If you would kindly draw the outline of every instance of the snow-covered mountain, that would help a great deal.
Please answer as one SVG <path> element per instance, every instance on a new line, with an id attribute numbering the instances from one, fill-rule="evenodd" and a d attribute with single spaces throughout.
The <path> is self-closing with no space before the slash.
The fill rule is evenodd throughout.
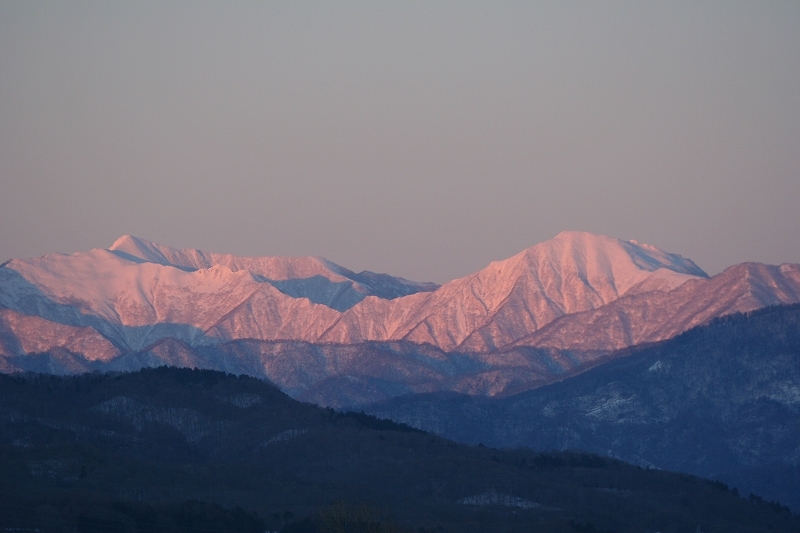
<path id="1" fill-rule="evenodd" d="M 320 257 L 241 257 L 228 254 L 216 254 L 193 249 L 174 249 L 125 234 L 108 249 L 118 255 L 134 261 L 154 263 L 190 271 L 206 269 L 216 266 L 223 266 L 233 271 L 249 271 L 258 281 L 266 281 L 285 294 L 297 298 L 306 298 L 315 303 L 319 303 L 340 311 L 348 309 L 371 294 L 387 300 L 420 292 L 432 291 L 438 288 L 438 284 L 427 282 L 414 282 L 398 277 L 366 271 L 356 273 Z"/>
<path id="2" fill-rule="evenodd" d="M 364 272 L 357 274 L 324 259 L 313 257 L 272 257 L 256 258 L 206 253 L 198 250 L 177 250 L 125 235 L 108 248 L 70 255 L 53 254 L 33 259 L 8 261 L 0 271 L 0 307 L 30 316 L 36 316 L 61 325 L 93 328 L 123 352 L 141 350 L 165 338 L 173 338 L 189 343 L 206 343 L 241 338 L 315 340 L 348 308 L 368 296 L 375 295 L 383 300 L 438 288 L 434 283 L 418 283 L 387 275 Z"/>
<path id="3" fill-rule="evenodd" d="M 141 350 L 163 338 L 175 338 L 191 344 L 243 338 L 338 343 L 397 340 L 431 344 L 445 350 L 487 351 L 509 344 L 563 315 L 595 309 L 648 285 L 658 289 L 670 289 L 706 274 L 690 261 L 655 248 L 584 233 L 567 232 L 506 260 L 493 263 L 482 271 L 441 286 L 366 272 L 359 274 L 317 257 L 239 257 L 192 250 L 177 250 L 125 235 L 108 248 L 70 255 L 54 254 L 35 259 L 9 261 L 0 272 L 0 306 L 26 315 L 35 316 L 64 325 L 93 328 L 122 350 Z"/>
<path id="4" fill-rule="evenodd" d="M 446 351 L 463 350 L 476 352 L 493 351 L 539 329 L 560 316 L 599 308 L 614 301 L 628 292 L 661 291 L 676 288 L 688 280 L 706 278 L 706 274 L 690 260 L 649 246 L 582 232 L 562 232 L 553 239 L 534 246 L 506 260 L 494 262 L 475 274 L 447 283 L 435 291 L 389 302 L 367 299 L 348 311 L 321 337 L 321 341 L 344 343 L 362 340 L 402 340 L 432 344 Z"/>
<path id="5" fill-rule="evenodd" d="M 738 265 L 710 278 L 690 260 L 645 244 L 581 232 L 563 232 L 506 260 L 494 262 L 475 274 L 438 286 L 370 272 L 356 273 L 318 257 L 244 257 L 170 248 L 130 236 L 123 236 L 109 248 L 69 255 L 55 254 L 33 259 L 9 261 L 0 268 L 0 372 L 29 368 L 36 357 L 56 357 L 60 371 L 79 371 L 88 367 L 125 369 L 162 362 L 244 371 L 287 384 L 288 373 L 305 371 L 300 360 L 292 370 L 290 356 L 277 366 L 266 360 L 276 353 L 291 353 L 291 343 L 326 347 L 315 352 L 313 377 L 291 389 L 298 395 L 334 378 L 354 379 L 386 394 L 409 392 L 409 383 L 420 383 L 412 359 L 428 368 L 424 389 L 452 388 L 465 392 L 498 394 L 575 370 L 616 348 L 663 339 L 721 315 L 800 300 L 800 266 Z M 244 341 L 274 346 L 245 353 L 229 344 Z M 247 357 L 239 365 L 230 358 Z"/>

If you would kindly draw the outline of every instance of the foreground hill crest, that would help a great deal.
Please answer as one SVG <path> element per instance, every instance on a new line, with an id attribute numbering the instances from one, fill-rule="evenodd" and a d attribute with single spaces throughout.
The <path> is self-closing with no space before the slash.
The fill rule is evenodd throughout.
<path id="1" fill-rule="evenodd" d="M 363 531 L 386 532 L 438 531 L 519 533 L 539 530 L 558 533 L 586 531 L 694 531 L 699 523 L 706 532 L 756 533 L 766 530 L 797 533 L 800 519 L 781 506 L 739 497 L 723 484 L 659 470 L 640 469 L 617 460 L 573 452 L 544 454 L 525 449 L 503 450 L 466 446 L 363 413 L 340 413 L 292 400 L 264 381 L 210 371 L 162 368 L 130 373 L 62 377 L 35 375 L 0 376 L 0 446 L 0 496 L 3 502 L 0 524 L 2 531 L 118 531 L 150 533 L 158 531 L 259 533 L 265 531 Z M 337 512 L 338 521 L 321 523 L 316 515 L 343 498 L 359 505 L 358 520 L 342 520 L 351 513 Z M 375 507 L 387 514 L 364 513 Z"/>

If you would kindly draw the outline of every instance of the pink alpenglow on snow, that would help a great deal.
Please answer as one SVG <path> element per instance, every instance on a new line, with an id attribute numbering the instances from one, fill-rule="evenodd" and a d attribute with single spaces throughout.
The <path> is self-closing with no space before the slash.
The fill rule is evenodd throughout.
<path id="1" fill-rule="evenodd" d="M 710 279 L 693 261 L 649 245 L 570 230 L 468 276 L 438 286 L 370 272 L 356 273 L 319 257 L 240 257 L 187 249 L 174 249 L 131 236 L 122 236 L 110 248 L 7 262 L 0 270 L 0 356 L 3 372 L 24 366 L 28 356 L 60 350 L 71 358 L 65 368 L 81 368 L 81 360 L 125 368 L 164 361 L 176 364 L 208 366 L 195 352 L 234 342 L 301 342 L 309 345 L 349 347 L 369 343 L 401 343 L 433 349 L 440 361 L 447 353 L 464 354 L 488 368 L 522 368 L 534 364 L 511 354 L 525 347 L 598 354 L 631 345 L 665 339 L 721 315 L 800 300 L 800 265 L 739 264 Z M 317 378 L 326 379 L 350 365 L 367 364 L 350 354 L 346 363 L 329 360 Z M 248 361 L 248 372 L 264 374 L 279 383 L 282 379 L 264 370 L 270 365 L 261 354 L 259 361 Z M 586 355 L 560 365 L 582 364 L 596 356 Z"/>

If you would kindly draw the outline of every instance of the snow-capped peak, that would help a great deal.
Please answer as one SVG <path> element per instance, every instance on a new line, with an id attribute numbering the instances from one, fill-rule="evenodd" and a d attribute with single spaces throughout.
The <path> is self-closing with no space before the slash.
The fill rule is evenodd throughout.
<path id="1" fill-rule="evenodd" d="M 108 250 L 114 252 L 121 256 L 131 259 L 139 259 L 145 262 L 150 262 L 165 265 L 174 266 L 164 253 L 165 250 L 172 251 L 172 249 L 167 248 L 147 240 L 130 235 L 123 235 L 114 242 Z"/>
<path id="2" fill-rule="evenodd" d="M 691 278 L 709 276 L 690 260 L 679 255 L 667 252 L 653 246 L 632 241 L 626 241 L 592 233 L 575 231 L 564 231 L 552 239 L 531 247 L 519 254 L 527 258 L 529 264 L 544 275 L 548 272 L 562 280 L 570 278 L 595 286 L 598 282 L 612 290 L 614 294 L 600 295 L 605 302 L 612 300 L 644 281 L 654 273 L 663 269 L 658 276 L 663 287 L 674 288 Z"/>

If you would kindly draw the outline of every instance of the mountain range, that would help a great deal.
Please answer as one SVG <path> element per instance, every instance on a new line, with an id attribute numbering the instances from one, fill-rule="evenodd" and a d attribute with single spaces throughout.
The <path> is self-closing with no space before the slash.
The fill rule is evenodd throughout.
<path id="1" fill-rule="evenodd" d="M 331 407 L 362 410 L 467 443 L 545 451 L 578 449 L 652 468 L 674 470 L 715 479 L 800 509 L 800 454 L 797 416 L 800 403 L 800 265 L 738 264 L 710 277 L 691 260 L 649 245 L 581 232 L 563 232 L 506 260 L 493 262 L 481 271 L 440 286 L 367 271 L 357 273 L 318 257 L 245 257 L 175 249 L 125 235 L 107 249 L 8 261 L 0 266 L 0 373 L 78 374 L 91 371 L 127 372 L 164 365 L 215 370 L 267 379 L 295 399 Z"/>
<path id="2" fill-rule="evenodd" d="M 720 316 L 800 301 L 800 265 L 739 264 L 711 277 L 689 259 L 641 243 L 579 232 L 565 232 L 473 274 L 440 286 L 367 271 L 356 273 L 319 257 L 245 257 L 171 248 L 126 235 L 107 249 L 7 261 L 0 268 L 0 372 L 35 370 L 69 374 L 89 370 L 128 370 L 165 364 L 239 372 L 269 379 L 296 397 L 336 406 L 360 404 L 415 392 L 453 391 L 497 397 L 523 391 L 583 370 L 608 359 L 621 348 L 663 340 Z"/>

